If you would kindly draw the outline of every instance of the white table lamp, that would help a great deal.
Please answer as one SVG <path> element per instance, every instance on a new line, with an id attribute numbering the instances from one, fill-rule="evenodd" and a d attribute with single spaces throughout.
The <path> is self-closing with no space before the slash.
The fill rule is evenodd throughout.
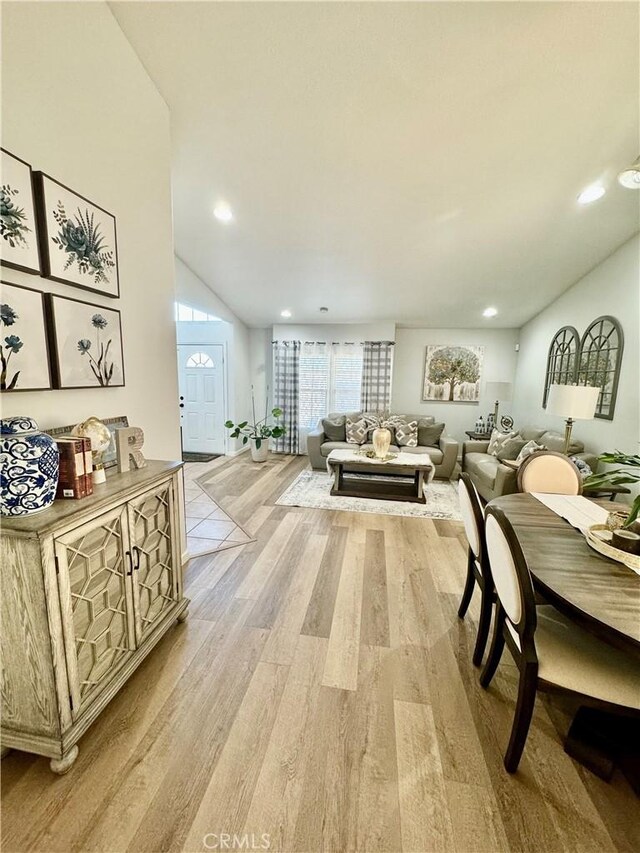
<path id="1" fill-rule="evenodd" d="M 508 382 L 487 382 L 485 389 L 487 395 L 495 399 L 494 418 L 494 422 L 497 429 L 498 423 L 499 402 L 501 401 L 506 402 L 511 400 L 512 396 L 512 384 Z"/>
<path id="2" fill-rule="evenodd" d="M 601 389 L 589 386 L 567 385 L 551 385 L 548 400 L 548 412 L 566 418 L 565 435 L 565 444 L 564 453 L 568 455 L 573 423 L 575 419 L 586 420 L 593 419 Z"/>

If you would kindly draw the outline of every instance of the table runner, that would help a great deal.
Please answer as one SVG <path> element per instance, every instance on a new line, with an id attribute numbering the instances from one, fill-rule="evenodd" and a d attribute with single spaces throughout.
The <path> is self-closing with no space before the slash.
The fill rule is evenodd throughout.
<path id="1" fill-rule="evenodd" d="M 564 519 L 572 526 L 584 534 L 592 525 L 606 523 L 609 512 L 583 496 L 574 496 L 544 493 L 532 493 L 533 496 L 553 512 Z"/>

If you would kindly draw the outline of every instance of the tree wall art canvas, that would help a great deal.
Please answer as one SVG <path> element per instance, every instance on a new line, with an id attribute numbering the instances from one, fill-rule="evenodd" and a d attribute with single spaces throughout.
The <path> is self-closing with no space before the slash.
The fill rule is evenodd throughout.
<path id="1" fill-rule="evenodd" d="M 47 304 L 49 329 L 53 353 L 54 381 L 56 388 L 118 387 L 125 385 L 120 311 L 66 297 L 49 294 Z"/>
<path id="2" fill-rule="evenodd" d="M 35 172 L 34 179 L 40 226 L 39 233 L 44 275 L 54 280 L 84 288 L 114 298 L 119 297 L 119 276 L 115 217 L 97 205 L 41 172 Z"/>
<path id="3" fill-rule="evenodd" d="M 19 158 L 4 149 L 0 149 L 0 262 L 5 266 L 25 272 L 39 275 L 41 270 L 31 166 Z"/>
<path id="4" fill-rule="evenodd" d="M 39 291 L 5 282 L 0 282 L 0 324 L 2 335 L 0 341 L 0 391 L 5 392 L 47 390 L 52 387 L 45 320 L 43 294 Z"/>
<path id="5" fill-rule="evenodd" d="M 422 400 L 427 401 L 478 403 L 479 398 L 484 352 L 484 346 L 456 345 L 427 345 L 426 350 Z"/>

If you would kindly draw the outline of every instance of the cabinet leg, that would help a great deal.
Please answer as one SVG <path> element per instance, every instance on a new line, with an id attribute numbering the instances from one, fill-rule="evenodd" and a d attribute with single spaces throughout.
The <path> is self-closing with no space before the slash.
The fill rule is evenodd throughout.
<path id="1" fill-rule="evenodd" d="M 58 775 L 62 775 L 69 771 L 77 758 L 79 751 L 77 744 L 71 748 L 61 759 L 52 758 L 50 761 L 50 768 L 52 772 Z"/>
<path id="2" fill-rule="evenodd" d="M 177 618 L 177 622 L 179 623 L 183 623 L 187 620 L 188 616 L 188 609 L 187 607 Z"/>

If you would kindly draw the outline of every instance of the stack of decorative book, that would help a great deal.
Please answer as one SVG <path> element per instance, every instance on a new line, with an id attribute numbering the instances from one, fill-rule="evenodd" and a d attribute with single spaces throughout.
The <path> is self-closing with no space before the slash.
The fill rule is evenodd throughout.
<path id="1" fill-rule="evenodd" d="M 83 498 L 93 493 L 93 483 L 92 476 L 93 466 L 90 439 L 72 435 L 66 435 L 55 438 L 60 454 L 60 464 L 58 485 L 55 499 L 78 499 Z"/>

